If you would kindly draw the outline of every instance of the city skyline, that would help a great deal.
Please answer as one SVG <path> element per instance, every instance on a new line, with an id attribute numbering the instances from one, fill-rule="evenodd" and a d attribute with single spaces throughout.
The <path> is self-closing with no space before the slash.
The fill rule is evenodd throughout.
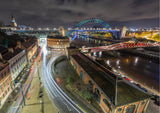
<path id="1" fill-rule="evenodd" d="M 158 27 L 159 22 L 158 19 L 158 8 L 159 8 L 157 0 L 140 0 L 142 1 L 134 0 L 125 0 L 121 1 L 111 0 L 106 1 L 104 0 L 84 0 L 80 1 L 76 0 L 61 0 L 55 1 L 57 0 L 49 1 L 51 0 L 45 1 L 40 0 L 32 1 L 7 1 L 1 0 L 0 9 L 0 23 L 2 23 L 6 25 L 10 24 L 11 15 L 12 13 L 15 17 L 18 24 L 36 27 L 54 27 L 58 26 L 63 25 L 67 27 L 73 26 L 82 21 L 83 20 L 90 18 L 98 18 L 102 19 L 106 22 L 112 27 L 118 26 L 137 27 Z"/>

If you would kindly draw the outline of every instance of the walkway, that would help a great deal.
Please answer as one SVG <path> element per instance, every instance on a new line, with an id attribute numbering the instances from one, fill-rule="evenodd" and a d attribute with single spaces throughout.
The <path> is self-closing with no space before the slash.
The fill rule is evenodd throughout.
<path id="1" fill-rule="evenodd" d="M 57 109 L 56 108 L 49 99 L 47 94 L 45 90 L 42 87 L 43 96 L 41 97 L 39 97 L 40 93 L 39 92 L 41 87 L 40 82 L 38 75 L 38 73 L 36 73 L 33 77 L 33 79 L 31 83 L 31 86 L 29 90 L 26 98 L 26 103 L 25 101 L 26 105 L 23 108 L 21 113 L 58 113 Z M 40 73 L 40 70 L 39 71 Z"/>

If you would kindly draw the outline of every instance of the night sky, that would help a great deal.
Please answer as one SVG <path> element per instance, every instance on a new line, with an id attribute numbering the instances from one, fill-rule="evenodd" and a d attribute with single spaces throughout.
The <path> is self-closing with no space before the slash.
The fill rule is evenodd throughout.
<path id="1" fill-rule="evenodd" d="M 76 25 L 76 23 L 89 18 L 97 18 L 102 19 L 105 21 L 113 27 L 118 26 L 122 26 L 124 25 L 128 27 L 158 27 L 159 13 L 159 0 L 0 0 L 0 23 L 9 24 L 10 24 L 11 14 L 13 14 L 16 19 L 17 23 L 21 25 L 33 26 L 42 27 L 58 27 L 59 25 L 63 25 L 69 27 Z"/>

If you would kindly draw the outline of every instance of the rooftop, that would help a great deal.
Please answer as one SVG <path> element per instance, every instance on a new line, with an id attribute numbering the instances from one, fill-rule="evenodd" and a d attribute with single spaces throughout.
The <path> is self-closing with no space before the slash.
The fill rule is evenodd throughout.
<path id="1" fill-rule="evenodd" d="M 54 36 L 47 36 L 47 38 L 58 39 L 69 39 L 69 38 L 65 36 L 61 36 L 58 35 Z"/>
<path id="2" fill-rule="evenodd" d="M 66 47 L 69 49 L 79 49 L 75 47 L 75 46 Z"/>
<path id="3" fill-rule="evenodd" d="M 0 60 L 0 72 L 6 67 L 8 63 L 6 61 Z"/>
<path id="4" fill-rule="evenodd" d="M 36 40 L 33 36 L 33 38 L 29 37 L 31 38 L 22 43 L 22 45 L 26 48 L 28 48 L 35 44 Z"/>
<path id="5" fill-rule="evenodd" d="M 14 57 L 18 54 L 23 51 L 23 49 L 17 48 L 18 49 L 14 49 L 12 54 L 12 52 L 9 52 L 4 55 L 3 54 L 3 59 L 7 61 Z"/>
<path id="6" fill-rule="evenodd" d="M 109 97 L 110 101 L 116 106 L 120 106 L 125 104 L 134 102 L 145 99 L 150 97 L 149 95 L 145 93 L 126 83 L 111 72 L 100 67 L 92 61 L 87 57 L 81 53 L 77 55 L 72 55 L 72 56 L 80 65 L 87 73 L 98 86 L 107 98 Z M 116 83 L 117 85 L 117 101 L 116 98 Z"/>
<path id="7" fill-rule="evenodd" d="M 6 47 L 0 46 L 0 52 L 2 55 L 8 52 L 8 49 Z"/>

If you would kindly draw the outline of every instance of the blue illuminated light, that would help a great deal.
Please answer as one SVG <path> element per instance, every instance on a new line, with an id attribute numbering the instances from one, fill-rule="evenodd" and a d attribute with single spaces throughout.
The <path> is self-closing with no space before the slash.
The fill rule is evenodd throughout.
<path id="1" fill-rule="evenodd" d="M 72 37 L 72 41 L 73 39 L 74 41 L 77 36 L 77 34 L 76 34 Z"/>

